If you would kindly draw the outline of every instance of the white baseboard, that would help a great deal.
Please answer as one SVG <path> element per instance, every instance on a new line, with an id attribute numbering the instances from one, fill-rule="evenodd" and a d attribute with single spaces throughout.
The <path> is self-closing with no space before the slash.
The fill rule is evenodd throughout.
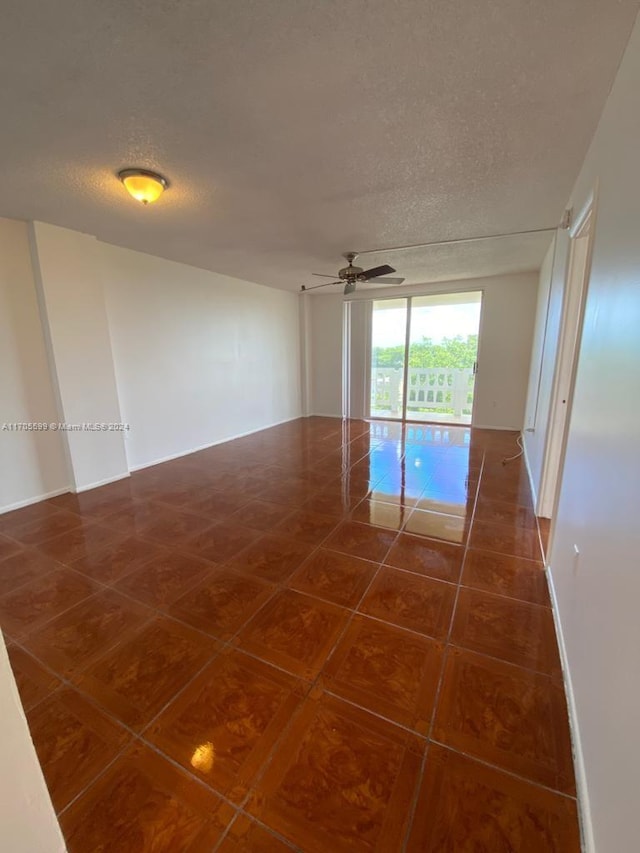
<path id="1" fill-rule="evenodd" d="M 316 412 L 312 412 L 305 416 L 308 417 L 323 417 L 337 419 L 341 420 L 346 419 L 341 415 L 333 413 Z"/>
<path id="2" fill-rule="evenodd" d="M 65 487 L 35 496 L 4 506 L 0 508 L 0 515 L 18 509 L 67 493 L 71 490 L 69 486 L 65 486 Z"/>
<path id="3" fill-rule="evenodd" d="M 129 470 L 127 472 L 86 485 L 75 489 L 71 488 L 70 491 L 77 494 L 92 490 L 93 489 L 113 483 L 123 479 L 127 479 L 130 475 Z"/>
<path id="4" fill-rule="evenodd" d="M 223 438 L 173 454 L 163 457 L 138 465 L 130 466 L 130 472 L 132 472 L 140 470 L 180 458 L 237 439 L 244 437 L 296 420 L 301 419 L 303 415 L 297 414 L 298 415 L 258 427 L 257 428 Z"/>
<path id="5" fill-rule="evenodd" d="M 469 425 L 461 425 L 464 426 L 470 426 L 475 429 L 485 429 L 502 431 L 519 432 L 521 431 L 521 428 L 516 426 L 508 426 L 490 425 L 473 423 Z M 439 424 L 443 426 L 446 424 Z"/>
<path id="6" fill-rule="evenodd" d="M 562 671 L 568 710 L 577 793 L 578 810 L 581 838 L 581 847 L 584 853 L 596 853 L 589 798 L 588 787 L 580 736 L 576 702 L 573 690 L 566 648 L 559 613 L 551 566 L 547 565 L 545 569 L 552 606 L 552 611 L 561 661 Z"/>
<path id="7" fill-rule="evenodd" d="M 533 505 L 537 513 L 538 500 L 537 495 L 536 487 L 533 479 L 529 460 L 526 447 L 526 443 L 524 433 L 522 433 L 523 458 L 525 462 L 528 478 L 533 500 Z"/>

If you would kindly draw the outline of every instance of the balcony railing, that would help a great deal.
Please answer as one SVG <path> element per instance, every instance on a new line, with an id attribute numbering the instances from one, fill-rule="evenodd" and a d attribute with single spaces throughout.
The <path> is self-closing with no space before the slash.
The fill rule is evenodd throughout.
<path id="1" fill-rule="evenodd" d="M 412 413 L 448 415 L 454 420 L 469 420 L 472 411 L 474 384 L 474 369 L 422 368 L 408 367 L 407 412 Z M 404 368 L 372 368 L 371 389 L 371 414 L 389 414 L 397 417 L 402 415 L 403 387 Z"/>

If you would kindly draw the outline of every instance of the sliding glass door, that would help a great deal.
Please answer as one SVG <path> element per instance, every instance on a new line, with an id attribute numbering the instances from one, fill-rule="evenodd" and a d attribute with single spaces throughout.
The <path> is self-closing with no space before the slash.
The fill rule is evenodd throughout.
<path id="1" fill-rule="evenodd" d="M 403 392 L 405 373 L 407 327 L 408 310 L 406 298 L 373 301 L 371 337 L 371 400 L 370 417 L 401 419 L 403 415 Z"/>
<path id="2" fill-rule="evenodd" d="M 370 418 L 390 418 L 424 422 L 470 424 L 472 416 L 482 293 L 476 291 L 373 301 L 371 339 L 371 383 Z"/>

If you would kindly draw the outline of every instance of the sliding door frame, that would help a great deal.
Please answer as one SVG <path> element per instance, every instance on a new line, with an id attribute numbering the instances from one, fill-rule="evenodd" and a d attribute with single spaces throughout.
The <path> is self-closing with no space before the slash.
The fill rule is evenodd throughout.
<path id="1" fill-rule="evenodd" d="M 365 343 L 367 350 L 366 364 L 367 368 L 367 379 L 365 385 L 365 390 L 367 395 L 366 420 L 379 421 L 391 420 L 400 423 L 410 423 L 445 426 L 472 426 L 476 402 L 475 389 L 475 380 L 478 374 L 478 364 L 480 359 L 481 337 L 484 297 L 484 289 L 480 288 L 452 290 L 408 294 L 388 295 L 369 299 L 372 308 L 369 319 L 369 329 Z M 446 296 L 467 293 L 480 293 L 480 315 L 478 325 L 478 338 L 474 368 L 474 398 L 473 398 L 470 424 L 446 421 L 414 419 L 407 416 L 409 359 L 410 341 L 413 299 L 428 296 Z M 406 303 L 406 318 L 404 350 L 402 408 L 402 413 L 401 417 L 371 415 L 371 382 L 373 345 L 371 331 L 371 319 L 373 311 L 373 302 L 404 299 Z"/>

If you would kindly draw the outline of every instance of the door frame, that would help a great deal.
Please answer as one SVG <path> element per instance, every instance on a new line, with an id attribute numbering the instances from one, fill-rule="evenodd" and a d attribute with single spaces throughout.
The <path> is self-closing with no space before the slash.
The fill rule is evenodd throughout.
<path id="1" fill-rule="evenodd" d="M 536 515 L 551 519 L 555 517 L 558 503 L 574 396 L 586 301 L 591 271 L 596 216 L 597 188 L 595 186 L 569 229 L 570 239 L 562 302 L 562 313 L 544 449 L 539 493 Z M 579 250 L 584 254 L 580 259 Z"/>
<path id="2" fill-rule="evenodd" d="M 398 423 L 412 423 L 442 426 L 458 426 L 469 427 L 473 426 L 476 402 L 475 387 L 480 359 L 482 337 L 483 311 L 485 293 L 483 288 L 476 287 L 452 290 L 440 290 L 421 292 L 390 294 L 365 300 L 370 307 L 367 326 L 365 369 L 364 389 L 365 393 L 365 419 L 376 421 L 392 420 Z M 477 334 L 478 338 L 474 371 L 474 396 L 472 404 L 471 419 L 469 424 L 436 420 L 432 421 L 406 417 L 406 407 L 408 395 L 408 373 L 409 369 L 408 356 L 410 343 L 412 299 L 431 296 L 453 296 L 467 293 L 480 293 L 480 313 Z M 407 302 L 405 338 L 405 355 L 403 372 L 402 417 L 371 416 L 371 392 L 372 350 L 371 321 L 373 310 L 373 303 L 404 298 Z"/>

